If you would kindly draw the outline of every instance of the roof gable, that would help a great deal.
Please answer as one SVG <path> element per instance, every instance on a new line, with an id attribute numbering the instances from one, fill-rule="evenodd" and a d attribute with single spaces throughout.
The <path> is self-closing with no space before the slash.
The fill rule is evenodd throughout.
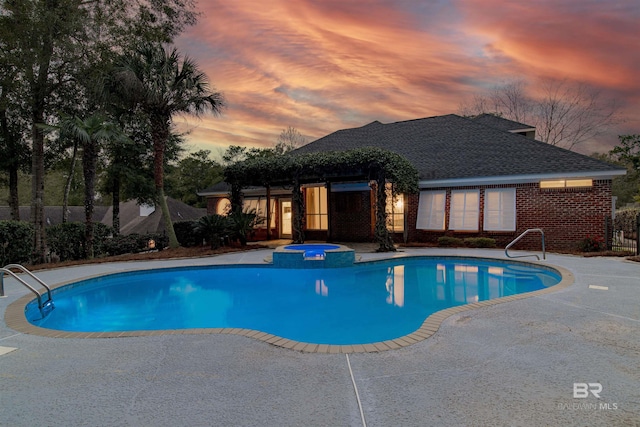
<path id="1" fill-rule="evenodd" d="M 528 129 L 535 129 L 535 127 L 530 125 L 514 121 L 498 116 L 491 114 L 484 113 L 479 115 L 472 118 L 475 122 L 501 130 L 510 132 L 521 131 Z"/>

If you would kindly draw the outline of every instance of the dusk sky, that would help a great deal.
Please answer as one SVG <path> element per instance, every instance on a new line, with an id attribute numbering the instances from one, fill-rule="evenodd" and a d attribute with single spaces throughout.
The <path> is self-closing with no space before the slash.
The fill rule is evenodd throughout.
<path id="1" fill-rule="evenodd" d="M 584 82 L 599 89 L 602 97 L 614 99 L 620 105 L 623 121 L 609 134 L 576 150 L 586 153 L 608 150 L 618 134 L 640 133 L 640 39 L 638 32 L 640 0 L 543 0 L 521 1 L 478 0 L 233 0 L 200 0 L 198 6 L 202 14 L 200 22 L 177 40 L 178 49 L 196 61 L 216 89 L 224 94 L 228 105 L 220 117 L 207 116 L 202 119 L 178 118 L 179 131 L 189 130 L 188 144 L 191 149 L 208 149 L 216 154 L 230 145 L 265 147 L 274 146 L 280 132 L 289 126 L 295 127 L 310 141 L 340 129 L 362 126 L 375 120 L 385 123 L 459 112 L 460 104 L 474 95 L 507 81 L 520 78 L 528 82 L 533 90 L 539 78 L 558 78 Z"/>

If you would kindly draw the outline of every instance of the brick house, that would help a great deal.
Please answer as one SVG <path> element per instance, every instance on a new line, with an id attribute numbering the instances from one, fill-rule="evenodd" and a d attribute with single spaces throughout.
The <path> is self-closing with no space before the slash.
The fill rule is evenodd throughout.
<path id="1" fill-rule="evenodd" d="M 547 248 L 557 250 L 574 249 L 578 241 L 588 236 L 605 236 L 605 218 L 611 216 L 613 208 L 611 189 L 613 177 L 625 174 L 625 170 L 599 160 L 534 140 L 535 128 L 491 115 L 483 115 L 470 119 L 453 114 L 386 124 L 377 121 L 359 128 L 340 130 L 293 151 L 291 155 L 323 151 L 341 151 L 368 146 L 383 148 L 398 153 L 412 162 L 419 172 L 419 194 L 400 195 L 387 203 L 388 227 L 397 242 L 435 242 L 443 235 L 465 238 L 485 236 L 496 239 L 498 245 L 503 247 L 529 228 L 542 228 L 545 233 Z M 338 179 L 328 183 L 320 182 L 303 186 L 306 207 L 305 232 L 307 240 L 348 241 L 369 241 L 373 239 L 374 217 L 374 195 L 368 182 L 342 182 Z M 291 236 L 291 189 L 272 188 L 269 197 L 270 213 L 269 238 L 286 238 Z M 208 213 L 223 213 L 228 205 L 228 190 L 223 184 L 198 193 L 208 197 Z M 244 205 L 254 207 L 264 215 L 267 204 L 265 188 L 244 189 Z M 539 248 L 539 235 L 523 239 L 516 248 Z M 256 231 L 255 239 L 267 238 L 267 223 Z"/>

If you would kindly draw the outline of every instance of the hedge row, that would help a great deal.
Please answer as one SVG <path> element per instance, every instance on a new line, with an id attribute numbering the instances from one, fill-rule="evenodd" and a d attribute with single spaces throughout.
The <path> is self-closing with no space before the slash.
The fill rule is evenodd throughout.
<path id="1" fill-rule="evenodd" d="M 455 237 L 447 236 L 443 236 L 438 239 L 438 245 L 446 247 L 465 247 L 463 246 L 474 248 L 496 248 L 496 243 L 495 239 L 484 237 L 472 237 L 463 239 Z"/>
<path id="2" fill-rule="evenodd" d="M 112 237 L 113 233 L 112 228 L 100 223 L 94 223 L 94 257 L 100 257 L 142 252 L 151 249 L 161 250 L 168 245 L 168 237 L 160 233 L 120 235 Z M 0 221 L 0 267 L 11 263 L 28 264 L 31 259 L 34 229 L 32 224 L 24 221 Z M 80 222 L 72 222 L 47 227 L 46 231 L 48 247 L 50 251 L 52 260 L 58 261 L 79 260 L 87 258 L 85 235 L 85 224 Z M 196 242 L 197 238 L 193 237 L 191 241 Z M 153 240 L 152 249 L 149 245 Z"/>
<path id="3" fill-rule="evenodd" d="M 33 238 L 33 227 L 30 223 L 19 221 L 0 221 L 0 268 L 11 263 L 27 263 L 30 259 L 32 250 Z"/>

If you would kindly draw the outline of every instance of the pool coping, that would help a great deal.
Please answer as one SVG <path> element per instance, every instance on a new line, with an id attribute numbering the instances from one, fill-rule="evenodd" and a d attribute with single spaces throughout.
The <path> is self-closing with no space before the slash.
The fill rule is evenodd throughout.
<path id="1" fill-rule="evenodd" d="M 443 256 L 423 255 L 407 255 L 406 258 L 421 257 L 431 258 L 468 259 L 513 264 L 529 265 L 554 270 L 562 276 L 560 282 L 552 286 L 535 291 L 447 308 L 429 315 L 418 329 L 407 335 L 393 339 L 374 343 L 347 345 L 316 344 L 292 340 L 257 330 L 238 328 L 207 328 L 137 331 L 95 332 L 69 332 L 38 327 L 28 322 L 24 313 L 26 305 L 35 298 L 32 294 L 27 294 L 10 303 L 5 312 L 5 322 L 8 327 L 22 333 L 51 338 L 76 338 L 80 339 L 138 337 L 170 335 L 225 334 L 233 334 L 255 339 L 279 347 L 307 353 L 346 354 L 379 352 L 404 348 L 432 337 L 448 317 L 470 310 L 488 307 L 499 304 L 542 295 L 563 290 L 574 283 L 575 277 L 568 269 L 551 264 L 528 261 L 517 261 L 486 257 L 447 255 Z M 56 289 L 83 280 L 109 275 L 115 273 L 105 273 L 65 282 L 50 287 Z M 356 262 L 355 264 L 375 263 L 389 259 L 379 259 L 368 261 Z M 144 271 L 144 269 L 134 269 L 129 272 Z M 235 264 L 239 266 L 256 264 Z"/>

